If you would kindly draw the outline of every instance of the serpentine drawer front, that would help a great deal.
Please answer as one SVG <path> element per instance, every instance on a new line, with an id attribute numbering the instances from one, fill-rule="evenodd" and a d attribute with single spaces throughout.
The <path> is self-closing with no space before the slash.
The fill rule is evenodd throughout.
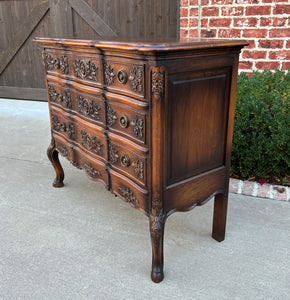
<path id="1" fill-rule="evenodd" d="M 234 114 L 238 59 L 241 48 L 246 45 L 246 41 L 202 39 L 150 41 L 152 42 L 105 40 L 92 41 L 37 38 L 36 41 L 42 45 L 42 54 L 45 70 L 50 115 L 52 140 L 47 153 L 56 173 L 53 187 L 63 187 L 64 172 L 58 158 L 58 153 L 65 157 L 76 167 L 84 170 L 91 180 L 102 182 L 107 189 L 146 215 L 149 219 L 152 248 L 152 267 L 151 278 L 155 283 L 163 280 L 163 239 L 165 222 L 168 216 L 176 211 L 186 211 L 205 203 L 214 196 L 215 200 L 213 220 L 212 237 L 220 242 L 225 238 L 230 160 Z"/>

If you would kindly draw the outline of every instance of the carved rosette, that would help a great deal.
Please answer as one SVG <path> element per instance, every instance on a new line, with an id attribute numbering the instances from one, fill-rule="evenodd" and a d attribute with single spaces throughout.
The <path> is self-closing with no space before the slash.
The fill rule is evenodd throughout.
<path id="1" fill-rule="evenodd" d="M 152 69 L 152 91 L 153 99 L 156 101 L 160 100 L 161 96 L 162 97 L 164 90 L 164 80 L 165 72 L 161 70 L 163 69 L 161 68 L 157 67 Z"/>
<path id="2" fill-rule="evenodd" d="M 128 202 L 134 204 L 138 204 L 139 202 L 137 198 L 136 198 L 134 194 L 130 189 L 130 188 L 123 186 L 122 187 L 118 187 L 117 189 L 120 193 L 125 199 Z"/>
<path id="3" fill-rule="evenodd" d="M 101 119 L 100 118 L 99 111 L 100 109 L 98 105 L 94 103 L 94 101 L 90 99 L 85 98 L 79 95 L 80 96 L 77 96 L 78 111 L 82 114 L 86 116 L 89 116 L 97 120 Z"/>
<path id="4" fill-rule="evenodd" d="M 82 145 L 87 149 L 96 153 L 97 155 L 102 156 L 102 149 L 103 145 L 100 140 L 99 140 L 94 136 L 93 136 L 86 132 L 82 130 L 81 131 Z"/>
<path id="5" fill-rule="evenodd" d="M 132 167 L 135 177 L 136 177 L 142 181 L 144 181 L 144 166 L 145 164 L 143 160 L 136 158 L 134 158 L 132 162 Z"/>
<path id="6" fill-rule="evenodd" d="M 66 146 L 62 144 L 58 146 L 57 147 L 57 148 L 60 154 L 67 158 L 69 158 L 69 152 Z"/>
<path id="7" fill-rule="evenodd" d="M 119 158 L 119 154 L 115 147 L 110 142 L 109 147 L 109 155 L 110 163 L 112 164 L 116 164 L 114 163 L 118 162 Z"/>
<path id="8" fill-rule="evenodd" d="M 60 69 L 63 74 L 68 74 L 69 71 L 68 60 L 67 56 L 61 56 L 60 61 Z"/>
<path id="9" fill-rule="evenodd" d="M 108 126 L 112 127 L 112 126 L 117 123 L 116 122 L 118 118 L 117 114 L 113 109 L 112 107 L 108 105 L 107 108 L 107 122 Z"/>
<path id="10" fill-rule="evenodd" d="M 151 237 L 154 243 L 155 243 L 159 242 L 162 235 L 162 231 L 164 224 L 164 218 L 162 204 L 159 193 L 155 192 L 152 202 L 151 212 L 150 217 L 150 226 Z"/>
<path id="11" fill-rule="evenodd" d="M 143 92 L 143 70 L 142 66 L 135 66 L 131 69 L 129 77 L 130 83 L 132 90 L 136 92 L 141 93 Z"/>
<path id="12" fill-rule="evenodd" d="M 87 79 L 95 81 L 97 81 L 97 73 L 98 67 L 95 66 L 94 62 L 83 60 L 78 59 L 73 61 L 73 65 L 75 76 L 80 78 L 83 79 Z"/>
<path id="13" fill-rule="evenodd" d="M 143 138 L 144 134 L 143 132 L 144 130 L 144 119 L 142 117 L 135 115 L 132 119 L 131 124 L 132 130 L 136 137 Z"/>
<path id="14" fill-rule="evenodd" d="M 101 177 L 101 172 L 93 167 L 89 162 L 87 165 L 87 162 L 84 166 L 84 169 L 88 176 L 92 178 L 96 178 Z"/>
<path id="15" fill-rule="evenodd" d="M 104 65 L 104 80 L 107 85 L 111 85 L 114 81 L 115 76 L 114 71 L 112 67 L 109 63 L 105 62 Z"/>

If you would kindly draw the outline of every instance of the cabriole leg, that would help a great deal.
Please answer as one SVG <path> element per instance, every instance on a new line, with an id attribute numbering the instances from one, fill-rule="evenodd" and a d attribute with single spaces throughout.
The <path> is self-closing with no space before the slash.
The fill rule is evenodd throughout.
<path id="1" fill-rule="evenodd" d="M 163 268 L 163 245 L 164 229 L 165 221 L 164 223 L 164 218 L 162 214 L 162 208 L 159 215 L 151 214 L 150 217 L 150 231 L 152 246 L 152 267 L 151 276 L 152 280 L 156 283 L 158 283 L 162 281 L 164 277 Z"/>
<path id="2" fill-rule="evenodd" d="M 226 223 L 227 213 L 228 197 L 228 193 L 224 193 L 226 194 L 218 194 L 215 196 L 214 209 L 213 220 L 212 237 L 219 242 L 223 241 L 225 237 Z"/>
<path id="3" fill-rule="evenodd" d="M 59 161 L 58 156 L 58 152 L 55 147 L 55 142 L 53 138 L 51 142 L 51 143 L 47 150 L 47 155 L 52 164 L 54 168 L 56 173 L 56 177 L 53 183 L 53 187 L 59 188 L 64 186 L 63 182 L 64 178 L 64 172 L 62 167 Z"/>

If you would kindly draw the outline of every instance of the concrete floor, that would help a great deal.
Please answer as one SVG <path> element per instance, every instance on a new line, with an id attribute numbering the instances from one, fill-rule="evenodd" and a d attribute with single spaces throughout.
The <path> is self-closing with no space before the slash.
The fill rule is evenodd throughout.
<path id="1" fill-rule="evenodd" d="M 167 220 L 165 234 L 165 280 L 159 284 L 155 284 L 150 280 L 151 250 L 148 222 L 147 218 L 119 199 L 113 196 L 100 184 L 90 181 L 83 172 L 78 170 L 62 159 L 66 176 L 64 189 L 55 189 L 51 186 L 54 176 L 54 171 L 46 156 L 46 149 L 50 141 L 50 135 L 47 103 L 9 100 L 0 99 L 0 165 L 0 299 L 185 299 L 290 299 L 290 203 L 230 194 L 226 240 L 220 244 L 211 238 L 211 229 L 213 201 L 188 213 L 175 213 Z"/>

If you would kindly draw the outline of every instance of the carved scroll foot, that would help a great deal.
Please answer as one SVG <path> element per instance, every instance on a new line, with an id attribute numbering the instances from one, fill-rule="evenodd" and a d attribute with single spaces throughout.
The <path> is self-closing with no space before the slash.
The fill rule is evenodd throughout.
<path id="1" fill-rule="evenodd" d="M 227 213 L 228 197 L 228 193 L 224 194 L 217 194 L 215 197 L 214 207 L 213 224 L 212 233 L 212 237 L 219 242 L 223 241 L 225 238 L 226 223 Z"/>
<path id="2" fill-rule="evenodd" d="M 59 188 L 64 186 L 63 182 L 64 178 L 64 172 L 62 167 L 59 161 L 58 156 L 58 152 L 55 147 L 55 142 L 53 138 L 51 142 L 51 143 L 47 150 L 47 155 L 52 164 L 54 168 L 56 173 L 56 177 L 52 185 L 53 185 L 53 187 Z"/>
<path id="3" fill-rule="evenodd" d="M 164 217 L 162 214 L 162 208 L 159 215 L 155 215 L 151 214 L 150 219 L 150 230 L 152 246 L 152 267 L 151 278 L 153 282 L 158 283 L 162 281 L 164 277 L 163 268 L 163 247 L 164 225 Z"/>

